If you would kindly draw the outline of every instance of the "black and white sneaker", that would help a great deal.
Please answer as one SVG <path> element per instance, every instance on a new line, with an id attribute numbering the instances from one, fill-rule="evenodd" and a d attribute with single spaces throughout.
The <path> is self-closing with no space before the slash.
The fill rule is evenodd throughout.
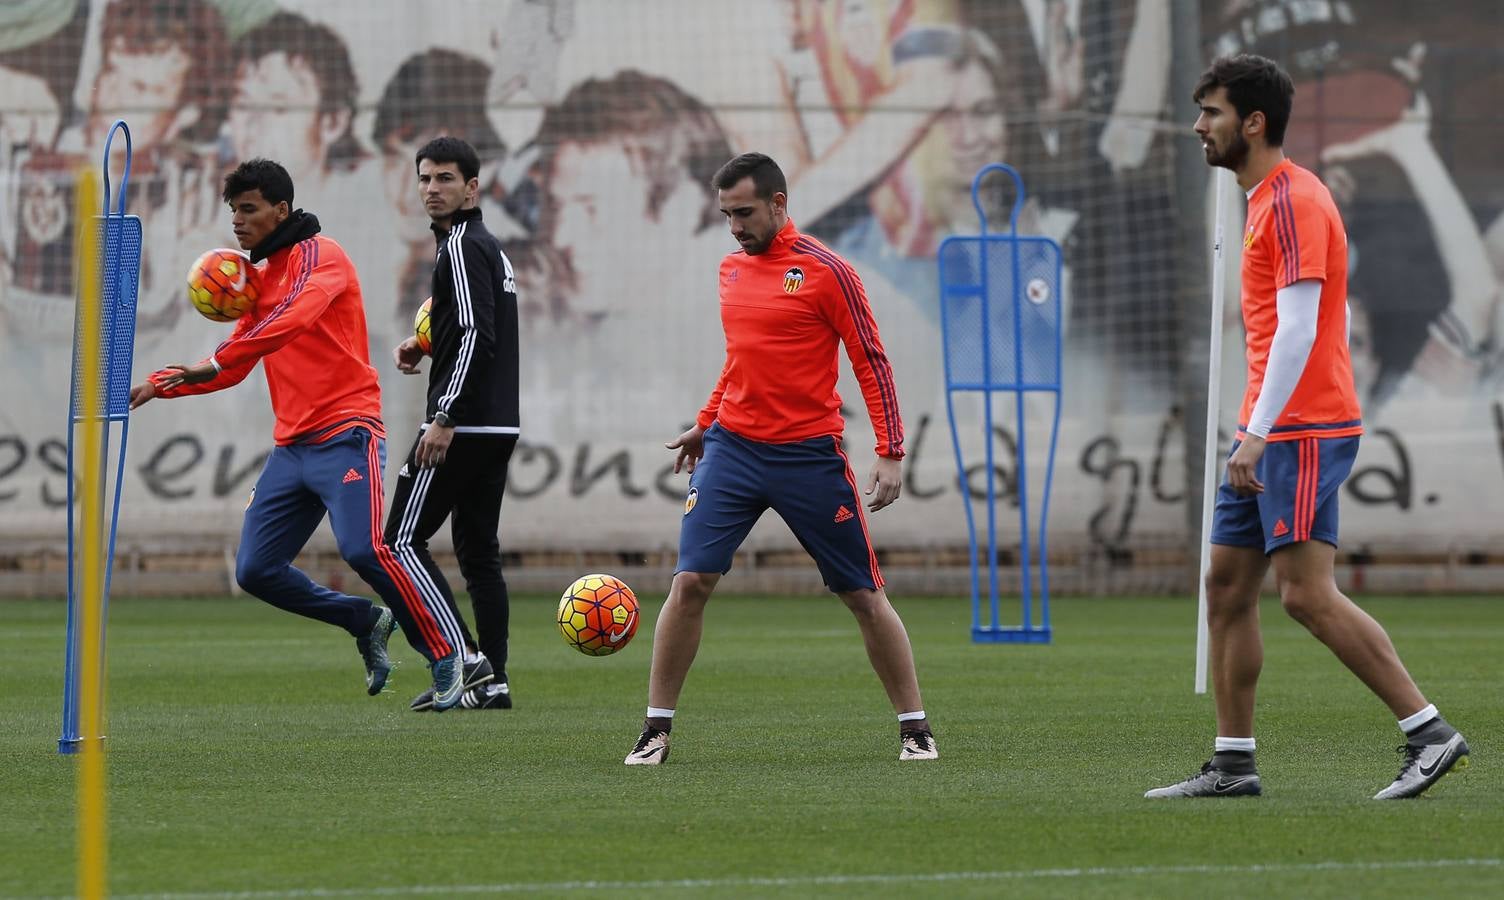
<path id="1" fill-rule="evenodd" d="M 625 765 L 657 765 L 665 762 L 669 753 L 669 732 L 648 726 L 643 731 L 631 752 L 625 758 Z"/>
<path id="2" fill-rule="evenodd" d="M 491 682 L 494 678 L 494 670 L 488 659 L 483 655 L 478 655 L 474 661 L 465 663 L 463 667 L 464 689 L 468 691 Z M 415 698 L 410 705 L 410 711 L 427 711 L 433 708 L 433 689 L 429 688 Z"/>
<path id="3" fill-rule="evenodd" d="M 1439 743 L 1421 744 L 1407 743 L 1397 748 L 1403 757 L 1401 769 L 1393 782 L 1372 798 L 1380 800 L 1413 798 L 1419 796 L 1452 770 L 1465 768 L 1469 761 L 1469 748 L 1461 733 L 1453 731 L 1449 738 Z"/>
<path id="4" fill-rule="evenodd" d="M 511 709 L 513 705 L 508 684 L 495 682 L 468 689 L 460 700 L 460 707 L 468 710 Z"/>
<path id="5" fill-rule="evenodd" d="M 938 758 L 938 751 L 935 745 L 933 735 L 929 729 L 920 730 L 906 730 L 901 733 L 901 745 L 900 760 L 929 760 Z"/>
<path id="6" fill-rule="evenodd" d="M 1150 798 L 1219 797 L 1261 796 L 1261 782 L 1257 773 L 1233 774 L 1214 767 L 1210 761 L 1203 765 L 1199 773 L 1175 784 L 1147 791 L 1144 796 Z"/>

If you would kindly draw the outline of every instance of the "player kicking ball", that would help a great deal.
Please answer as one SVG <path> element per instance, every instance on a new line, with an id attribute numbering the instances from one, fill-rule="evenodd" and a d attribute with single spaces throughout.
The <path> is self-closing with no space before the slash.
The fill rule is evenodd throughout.
<path id="1" fill-rule="evenodd" d="M 624 761 L 628 765 L 656 765 L 667 760 L 674 708 L 700 642 L 705 607 L 717 582 L 731 567 L 734 553 L 766 509 L 777 511 L 816 561 L 825 583 L 855 615 L 871 662 L 898 717 L 901 760 L 936 759 L 938 754 L 922 704 L 908 636 L 888 597 L 867 531 L 861 493 L 841 445 L 843 424 L 836 387 L 840 343 L 846 347 L 874 426 L 877 458 L 864 485 L 870 512 L 888 507 L 900 495 L 903 432 L 892 373 L 859 277 L 844 260 L 795 228 L 786 211 L 787 184 L 779 165 L 763 154 L 746 153 L 725 164 L 712 179 L 731 232 L 742 248 L 721 260 L 719 284 L 727 356 L 720 378 L 694 426 L 666 445 L 677 452 L 674 472 L 687 465 L 692 477 L 683 515 L 676 575 L 655 628 L 647 714 L 640 737 Z"/>
<path id="2" fill-rule="evenodd" d="M 1382 627 L 1338 590 L 1334 576 L 1339 489 L 1353 467 L 1362 426 L 1347 344 L 1347 246 L 1345 230 L 1332 196 L 1314 174 L 1283 157 L 1282 144 L 1295 92 L 1290 77 L 1275 63 L 1259 56 L 1241 55 L 1216 59 L 1193 93 L 1200 110 L 1195 126 L 1209 165 L 1231 169 L 1248 197 L 1247 226 L 1243 237 L 1242 296 L 1248 375 L 1237 437 L 1216 497 L 1207 585 L 1210 652 L 1218 728 L 1213 757 L 1190 779 L 1146 792 L 1146 798 L 1259 796 L 1263 789 L 1254 761 L 1253 702 L 1264 655 L 1257 611 L 1260 587 L 1272 563 L 1284 609 L 1324 644 L 1394 713 L 1405 736 L 1400 772 L 1374 799 L 1418 797 L 1451 770 L 1466 766 L 1469 749 L 1463 737 L 1419 691 Z"/>

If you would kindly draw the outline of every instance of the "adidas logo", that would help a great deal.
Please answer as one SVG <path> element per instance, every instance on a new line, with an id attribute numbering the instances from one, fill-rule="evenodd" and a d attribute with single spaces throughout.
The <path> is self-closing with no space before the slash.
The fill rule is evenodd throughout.
<path id="1" fill-rule="evenodd" d="M 342 483 L 346 484 L 364 479 L 355 469 L 350 468 L 342 479 Z"/>
<path id="2" fill-rule="evenodd" d="M 1284 520 L 1282 518 L 1277 520 L 1277 521 L 1271 534 L 1275 537 L 1281 537 L 1289 533 L 1289 529 Z"/>
<path id="3" fill-rule="evenodd" d="M 834 517 L 834 523 L 839 524 L 848 521 L 855 517 L 855 514 L 845 506 L 841 505 L 838 509 Z"/>

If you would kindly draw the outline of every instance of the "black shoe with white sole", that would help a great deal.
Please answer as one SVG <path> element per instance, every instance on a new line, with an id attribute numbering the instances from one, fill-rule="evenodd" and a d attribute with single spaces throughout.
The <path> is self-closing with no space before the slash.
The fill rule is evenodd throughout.
<path id="1" fill-rule="evenodd" d="M 467 690 L 460 700 L 460 708 L 470 710 L 490 710 L 511 709 L 513 704 L 508 684 L 492 682 Z"/>

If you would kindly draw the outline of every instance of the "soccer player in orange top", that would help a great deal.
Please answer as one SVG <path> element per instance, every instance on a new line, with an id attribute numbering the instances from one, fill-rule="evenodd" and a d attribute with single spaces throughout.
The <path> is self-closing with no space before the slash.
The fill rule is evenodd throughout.
<path id="1" fill-rule="evenodd" d="M 900 722 L 900 759 L 934 759 L 938 756 L 922 703 L 907 633 L 886 595 L 861 504 L 874 513 L 899 498 L 904 437 L 893 376 L 859 277 L 845 261 L 796 228 L 786 214 L 787 180 L 777 164 L 765 154 L 747 153 L 730 160 L 711 178 L 732 235 L 743 248 L 723 258 L 719 274 L 721 317 L 726 339 L 726 360 L 718 382 L 692 428 L 665 445 L 676 452 L 675 473 L 687 465 L 691 479 L 681 526 L 679 557 L 671 589 L 656 624 L 647 713 L 642 734 L 624 762 L 630 765 L 656 765 L 667 759 L 674 708 L 700 642 L 705 606 L 721 576 L 730 569 L 734 553 L 765 509 L 776 511 L 815 560 L 826 584 L 856 616 L 869 656 Z M 840 443 L 844 425 L 836 388 L 839 344 L 845 345 L 875 428 L 877 458 L 861 492 Z"/>
<path id="2" fill-rule="evenodd" d="M 367 690 L 372 696 L 381 692 L 391 667 L 386 648 L 396 616 L 411 644 L 431 662 L 437 693 L 458 702 L 461 663 L 459 629 L 445 609 L 427 606 L 411 577 L 382 539 L 384 440 L 377 373 L 370 363 L 363 300 L 354 267 L 339 245 L 321 233 L 316 216 L 291 206 L 294 188 L 288 172 L 277 162 L 252 158 L 225 177 L 223 197 L 230 206 L 235 237 L 254 263 L 264 262 L 261 293 L 254 308 L 238 319 L 231 336 L 199 364 L 167 366 L 131 389 L 132 410 L 156 397 L 172 398 L 213 392 L 237 385 L 262 361 L 276 421 L 273 448 L 247 505 L 236 563 L 236 581 L 249 593 L 277 607 L 340 627 L 355 637 L 366 667 Z M 343 559 L 388 602 L 390 610 L 317 584 L 291 563 L 327 513 Z"/>
<path id="3" fill-rule="evenodd" d="M 1257 612 L 1260 587 L 1272 561 L 1283 608 L 1323 643 L 1391 709 L 1406 736 L 1400 773 L 1375 799 L 1417 797 L 1450 770 L 1465 764 L 1469 746 L 1419 691 L 1381 626 L 1339 591 L 1334 578 L 1339 489 L 1352 468 L 1362 427 L 1347 345 L 1347 241 L 1332 196 L 1314 174 L 1285 158 L 1281 148 L 1295 93 L 1289 76 L 1270 60 L 1251 54 L 1218 59 L 1201 78 L 1193 94 L 1200 111 L 1194 126 L 1210 165 L 1231 169 L 1248 196 L 1247 228 L 1243 236 L 1242 299 L 1248 373 L 1236 440 L 1216 500 L 1207 583 L 1211 662 L 1218 728 L 1213 755 L 1199 773 L 1179 783 L 1149 791 L 1147 797 L 1251 796 L 1262 792 L 1254 761 L 1253 719 L 1255 691 L 1264 656 Z"/>

